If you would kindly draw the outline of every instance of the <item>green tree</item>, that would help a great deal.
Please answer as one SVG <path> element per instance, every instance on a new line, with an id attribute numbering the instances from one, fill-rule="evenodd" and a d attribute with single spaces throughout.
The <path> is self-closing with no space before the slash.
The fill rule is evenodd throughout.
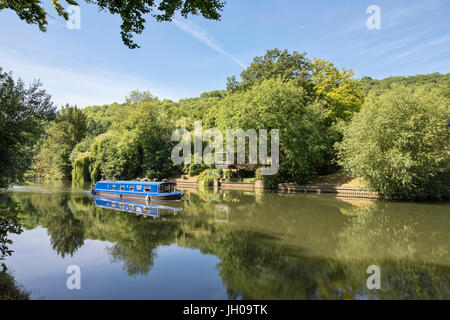
<path id="1" fill-rule="evenodd" d="M 421 75 L 417 75 L 405 77 L 400 76 L 394 77 L 389 77 L 381 80 L 373 79 L 369 77 L 363 77 L 361 82 L 359 84 L 361 88 L 366 95 L 370 92 L 375 92 L 378 94 L 380 94 L 391 89 L 395 85 L 402 85 L 407 86 L 411 88 L 417 88 L 421 87 L 426 86 L 430 88 L 438 88 L 443 91 L 443 94 L 450 98 L 450 73 L 442 74 L 436 72 L 429 74 Z"/>
<path id="2" fill-rule="evenodd" d="M 280 162 L 279 179 L 286 181 L 293 180 L 299 182 L 305 182 L 314 175 L 324 159 L 324 153 L 331 148 L 329 130 L 325 125 L 325 115 L 322 109 L 317 107 L 310 99 L 308 93 L 294 81 L 287 81 L 280 78 L 265 80 L 260 84 L 256 84 L 249 90 L 230 95 L 218 103 L 216 111 L 216 125 L 222 130 L 237 128 L 248 129 L 280 129 Z"/>
<path id="3" fill-rule="evenodd" d="M 142 177 L 162 179 L 172 175 L 175 168 L 171 160 L 171 151 L 173 144 L 170 139 L 173 128 L 172 122 L 167 118 L 163 102 L 147 100 L 136 105 L 124 112 L 122 120 L 113 124 L 107 132 L 95 138 L 90 150 L 90 155 L 95 159 L 92 169 L 98 172 L 95 176 L 101 175 L 106 178 L 117 179 L 132 179 L 138 177 Z"/>
<path id="4" fill-rule="evenodd" d="M 8 237 L 9 234 L 19 234 L 23 232 L 22 227 L 17 216 L 20 210 L 20 206 L 16 203 L 10 201 L 6 204 L 1 203 L 0 208 L 0 261 L 4 260 L 6 256 L 10 256 L 13 251 L 7 246 L 13 243 Z M 6 272 L 6 265 L 2 262 L 0 273 Z"/>
<path id="5" fill-rule="evenodd" d="M 186 18 L 189 14 L 196 15 L 201 14 L 204 18 L 214 20 L 220 20 L 221 17 L 219 13 L 225 5 L 225 1 L 215 0 L 204 0 L 200 1 L 190 0 L 164 0 L 160 1 L 150 0 L 135 0 L 126 2 L 113 0 L 86 0 L 87 3 L 97 6 L 100 11 L 106 11 L 113 15 L 118 14 L 122 20 L 121 29 L 121 36 L 123 41 L 126 46 L 132 49 L 140 47 L 133 40 L 134 34 L 141 34 L 145 27 L 146 20 L 144 16 L 151 13 L 152 17 L 158 22 L 167 21 L 171 21 L 176 11 L 180 11 L 181 15 Z M 48 13 L 40 0 L 0 0 L 0 10 L 9 9 L 15 11 L 19 18 L 30 24 L 34 24 L 38 26 L 41 31 L 46 31 L 47 19 Z M 53 0 L 52 3 L 58 15 L 66 20 L 70 19 L 68 13 L 59 0 Z M 65 0 L 68 4 L 78 6 L 78 1 L 70 0 Z"/>
<path id="6" fill-rule="evenodd" d="M 389 198 L 416 199 L 437 198 L 450 193 L 449 179 L 450 163 L 450 130 L 447 125 L 450 114 L 448 107 L 449 101 L 439 90 L 417 89 L 417 90 L 402 86 L 394 86 L 392 89 L 377 96 L 375 93 L 369 95 L 364 106 L 344 131 L 344 139 L 338 146 L 341 157 L 341 164 L 367 181 L 369 187 Z"/>
<path id="7" fill-rule="evenodd" d="M 346 121 L 350 120 L 354 113 L 359 110 L 363 102 L 363 93 L 359 88 L 359 82 L 353 78 L 354 74 L 352 70 L 342 69 L 342 71 L 338 70 L 331 62 L 320 59 L 314 59 L 311 76 L 314 84 L 315 95 L 322 101 L 328 117 L 331 122 L 341 119 Z"/>
<path id="8" fill-rule="evenodd" d="M 44 174 L 55 178 L 70 179 L 72 172 L 72 165 L 70 156 L 75 146 L 85 137 L 87 129 L 87 119 L 85 114 L 75 106 L 67 105 L 61 108 L 57 115 L 56 119 L 52 126 L 47 131 L 47 138 L 44 143 L 40 152 L 36 159 L 37 161 L 35 167 L 40 168 L 36 171 L 43 171 Z"/>
<path id="9" fill-rule="evenodd" d="M 157 100 L 157 97 L 153 96 L 149 91 L 145 91 L 133 90 L 133 92 L 132 90 L 127 98 L 126 96 L 126 104 L 131 105 L 137 104 L 141 103 L 145 101 L 148 101 L 152 102 Z"/>
<path id="10" fill-rule="evenodd" d="M 11 73 L 4 73 L 0 66 L 0 164 L 0 187 L 4 187 L 11 183 L 15 182 L 22 179 L 25 172 L 30 166 L 32 162 L 32 147 L 44 129 L 44 123 L 49 120 L 54 118 L 55 114 L 55 109 L 46 91 L 41 88 L 41 84 L 37 81 L 27 88 L 21 80 L 14 81 Z"/>
<path id="11" fill-rule="evenodd" d="M 318 107 L 320 107 L 326 111 L 330 124 L 340 119 L 348 121 L 354 112 L 358 111 L 363 102 L 363 93 L 359 86 L 358 81 L 353 78 L 354 72 L 344 68 L 340 70 L 334 66 L 331 62 L 320 59 L 316 59 L 312 62 L 306 57 L 306 53 L 301 54 L 295 51 L 291 54 L 286 50 L 273 49 L 267 51 L 265 55 L 261 57 L 255 57 L 251 65 L 241 73 L 241 83 L 237 81 L 235 76 L 228 78 L 227 85 L 227 90 L 232 93 L 241 90 L 248 90 L 254 85 L 268 79 L 280 78 L 284 81 L 293 81 L 309 95 L 311 101 L 315 99 Z"/>
<path id="12" fill-rule="evenodd" d="M 278 49 L 271 50 L 267 50 L 265 56 L 255 57 L 252 63 L 248 68 L 241 72 L 241 82 L 239 83 L 234 76 L 229 78 L 228 77 L 227 89 L 233 92 L 239 90 L 246 90 L 259 83 L 267 79 L 280 78 L 285 81 L 294 79 L 305 89 L 311 89 L 310 77 L 311 63 L 306 57 L 306 53 L 301 54 L 295 51 L 291 54 L 286 49 L 282 51 Z"/>

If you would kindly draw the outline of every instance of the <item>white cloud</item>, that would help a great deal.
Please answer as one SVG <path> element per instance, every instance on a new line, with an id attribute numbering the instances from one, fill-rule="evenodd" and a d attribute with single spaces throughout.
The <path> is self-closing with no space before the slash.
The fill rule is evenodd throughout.
<path id="1" fill-rule="evenodd" d="M 392 59 L 395 60 L 403 59 L 407 57 L 414 56 L 420 53 L 424 52 L 428 55 L 434 52 L 430 52 L 429 48 L 440 45 L 450 43 L 450 36 L 448 35 L 447 35 L 442 37 L 434 39 L 431 41 L 422 44 L 398 54 L 394 55 L 393 55 Z M 444 51 L 448 51 L 448 47 L 444 45 Z"/>
<path id="2" fill-rule="evenodd" d="M 173 23 L 179 28 L 193 37 L 202 42 L 215 51 L 224 55 L 228 57 L 245 69 L 247 66 L 238 59 L 228 52 L 223 49 L 212 35 L 189 19 L 185 19 L 184 21 L 174 18 Z"/>
<path id="3" fill-rule="evenodd" d="M 20 78 L 28 84 L 36 79 L 40 79 L 45 90 L 52 95 L 52 100 L 59 106 L 69 103 L 84 107 L 90 105 L 98 105 L 109 104 L 113 102 L 123 102 L 130 91 L 135 89 L 144 90 L 148 90 L 153 94 L 161 98 L 166 98 L 176 100 L 180 98 L 179 94 L 188 94 L 181 88 L 171 88 L 158 85 L 140 76 L 115 71 L 105 70 L 90 67 L 86 69 L 76 69 L 64 66 L 64 67 L 51 66 L 27 59 L 18 52 L 2 50 L 0 53 L 1 66 L 4 72 L 13 71 L 13 78 Z"/>

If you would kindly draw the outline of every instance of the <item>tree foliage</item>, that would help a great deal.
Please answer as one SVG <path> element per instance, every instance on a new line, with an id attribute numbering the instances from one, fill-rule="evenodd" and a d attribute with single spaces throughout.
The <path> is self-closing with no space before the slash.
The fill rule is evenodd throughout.
<path id="1" fill-rule="evenodd" d="M 426 87 L 430 89 L 435 88 L 439 88 L 446 97 L 450 98 L 450 73 L 442 74 L 436 72 L 431 74 L 409 76 L 405 77 L 400 76 L 394 77 L 389 77 L 381 80 L 373 79 L 369 77 L 365 77 L 361 78 L 359 85 L 363 91 L 366 96 L 370 92 L 377 94 L 380 94 L 391 89 L 394 85 L 400 85 L 407 86 L 411 88 Z"/>
<path id="2" fill-rule="evenodd" d="M 258 84 L 253 85 L 251 89 L 228 96 L 217 105 L 216 114 L 216 125 L 224 131 L 229 128 L 254 129 L 280 129 L 280 176 L 289 181 L 305 182 L 314 175 L 324 158 L 324 153 L 331 147 L 328 129 L 325 125 L 325 112 L 311 100 L 306 90 L 299 87 L 295 81 L 286 81 L 280 78 L 265 80 Z"/>
<path id="3" fill-rule="evenodd" d="M 123 106 L 121 122 L 113 122 L 107 131 L 95 137 L 89 136 L 75 147 L 70 158 L 75 164 L 72 178 L 78 180 L 85 179 L 90 176 L 93 181 L 101 176 L 111 179 L 132 179 L 138 177 L 145 177 L 153 179 L 161 179 L 173 174 L 174 167 L 170 158 L 173 143 L 170 141 L 173 124 L 162 112 L 163 104 L 156 100 L 146 100 L 141 103 Z"/>
<path id="4" fill-rule="evenodd" d="M 149 14 L 158 22 L 167 21 L 172 21 L 173 17 L 178 10 L 185 19 L 189 15 L 202 15 L 204 18 L 212 20 L 220 20 L 220 12 L 223 8 L 226 2 L 218 0 L 164 0 L 160 1 L 150 0 L 135 0 L 126 2 L 114 0 L 86 0 L 87 3 L 92 4 L 98 7 L 99 11 L 106 11 L 113 15 L 119 15 L 122 21 L 121 28 L 121 36 L 124 44 L 128 47 L 132 49 L 140 47 L 133 40 L 134 34 L 140 34 L 144 31 L 146 20 L 144 15 Z M 17 14 L 19 18 L 30 24 L 34 24 L 38 26 L 41 31 L 46 31 L 48 13 L 41 0 L 0 0 L 0 10 L 5 9 L 11 9 Z M 52 0 L 53 6 L 58 15 L 68 21 L 69 15 L 60 0 Z M 72 0 L 66 0 L 67 4 L 78 6 L 78 1 Z"/>
<path id="5" fill-rule="evenodd" d="M 130 92 L 129 96 L 126 97 L 125 102 L 126 104 L 131 105 L 138 104 L 143 102 L 148 101 L 152 102 L 157 100 L 158 99 L 149 92 L 150 91 L 144 91 L 134 90 Z"/>
<path id="6" fill-rule="evenodd" d="M 40 177 L 49 177 L 67 179 L 71 179 L 72 167 L 70 156 L 75 146 L 85 137 L 87 129 L 87 119 L 84 113 L 75 106 L 65 105 L 58 113 L 55 121 L 46 131 L 47 136 L 38 155 L 35 170 Z"/>
<path id="7" fill-rule="evenodd" d="M 346 70 L 345 68 L 341 71 L 330 62 L 320 59 L 314 59 L 314 61 L 311 74 L 314 85 L 315 94 L 323 101 L 327 116 L 331 121 L 335 121 L 338 119 L 348 121 L 356 111 L 357 113 L 363 102 L 363 94 L 358 85 L 358 81 L 353 78 L 354 74 L 352 70 Z"/>
<path id="8" fill-rule="evenodd" d="M 20 206 L 16 203 L 12 202 L 8 202 L 10 203 L 0 205 L 0 261 L 4 260 L 6 256 L 10 256 L 13 251 L 9 247 L 10 244 L 12 244 L 12 240 L 7 237 L 11 234 L 19 234 L 23 231 L 21 225 L 17 216 L 20 210 Z M 6 272 L 6 265 L 2 262 L 0 273 Z"/>
<path id="9" fill-rule="evenodd" d="M 280 169 L 275 177 L 264 177 L 267 186 L 275 187 L 277 183 L 295 181 L 303 184 L 315 175 L 334 172 L 338 167 L 337 163 L 366 179 L 370 186 L 387 197 L 424 198 L 443 195 L 448 188 L 445 178 L 448 173 L 448 146 L 444 142 L 449 132 L 436 125 L 438 118 L 448 126 L 450 117 L 444 106 L 448 105 L 450 75 L 435 74 L 374 80 L 369 77 L 358 80 L 350 69 L 339 69 L 333 63 L 320 59 L 310 60 L 303 54 L 275 49 L 267 51 L 264 56 L 255 58 L 250 66 L 241 73 L 241 82 L 230 77 L 226 90 L 217 90 L 203 93 L 198 97 L 176 101 L 159 99 L 147 91 L 132 91 L 123 103 L 77 109 L 63 109 L 58 115 L 57 120 L 46 129 L 47 137 L 36 144 L 35 149 L 40 151 L 36 158 L 34 169 L 38 176 L 65 178 L 71 177 L 76 181 L 96 180 L 101 177 L 112 179 L 132 179 L 139 178 L 162 179 L 189 172 L 197 174 L 202 165 L 180 167 L 173 165 L 170 157 L 173 144 L 169 139 L 174 128 L 185 128 L 192 133 L 194 121 L 202 120 L 204 129 L 216 127 L 224 133 L 228 129 L 280 129 Z M 245 178 L 258 177 L 258 166 L 244 168 L 253 175 Z M 398 84 L 408 85 L 399 89 Z"/>
<path id="10" fill-rule="evenodd" d="M 241 82 L 237 81 L 235 76 L 228 78 L 227 85 L 227 90 L 234 92 L 240 90 L 246 90 L 259 83 L 267 79 L 280 78 L 284 81 L 295 79 L 300 85 L 306 89 L 311 89 L 310 77 L 311 63 L 306 57 L 306 53 L 301 54 L 295 51 L 291 54 L 286 50 L 272 49 L 274 50 L 268 50 L 264 56 L 256 57 L 253 60 L 252 64 L 246 69 L 241 72 Z"/>
<path id="11" fill-rule="evenodd" d="M 311 101 L 315 100 L 318 106 L 325 110 L 330 124 L 339 120 L 349 121 L 353 113 L 358 111 L 363 102 L 363 93 L 358 84 L 357 80 L 353 78 L 354 74 L 352 70 L 343 68 L 341 71 L 330 62 L 322 59 L 315 59 L 312 61 L 306 57 L 306 53 L 301 54 L 295 51 L 291 54 L 286 50 L 272 49 L 274 50 L 268 50 L 264 56 L 254 58 L 252 64 L 241 73 L 241 82 L 237 81 L 235 76 L 228 78 L 227 88 L 229 92 L 245 91 L 252 88 L 253 85 L 258 84 L 267 79 L 280 79 L 285 82 L 289 81 L 293 81 L 301 90 L 305 91 Z"/>
<path id="12" fill-rule="evenodd" d="M 0 187 L 4 187 L 11 183 L 15 182 L 22 179 L 25 172 L 31 164 L 32 158 L 32 149 L 34 144 L 43 131 L 43 123 L 55 117 L 55 109 L 50 99 L 50 95 L 46 91 L 41 88 L 41 84 L 37 81 L 32 84 L 27 88 L 21 80 L 14 81 L 11 73 L 4 73 L 0 66 L 0 164 Z"/>
<path id="13" fill-rule="evenodd" d="M 450 117 L 450 112 L 448 108 L 449 100 L 440 90 L 436 89 L 430 91 L 426 88 L 417 89 L 400 86 L 396 86 L 378 96 L 374 93 L 369 95 L 363 108 L 354 118 L 348 127 L 344 129 L 344 138 L 339 147 L 342 159 L 341 163 L 354 173 L 362 176 L 368 183 L 370 187 L 388 198 L 416 198 L 421 199 L 437 197 L 450 194 L 450 144 L 450 130 L 447 124 Z"/>

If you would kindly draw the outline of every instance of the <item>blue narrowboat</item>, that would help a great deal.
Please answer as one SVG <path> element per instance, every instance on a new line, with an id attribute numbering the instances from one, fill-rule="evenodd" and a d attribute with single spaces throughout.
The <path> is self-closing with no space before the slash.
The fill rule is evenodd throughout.
<path id="1" fill-rule="evenodd" d="M 143 198 L 148 202 L 156 200 L 177 200 L 181 199 L 183 192 L 176 190 L 176 183 L 170 182 L 159 182 L 137 181 L 124 181 L 104 180 L 96 183 L 92 188 L 92 194 L 100 196 L 115 197 L 138 198 L 142 199 Z"/>

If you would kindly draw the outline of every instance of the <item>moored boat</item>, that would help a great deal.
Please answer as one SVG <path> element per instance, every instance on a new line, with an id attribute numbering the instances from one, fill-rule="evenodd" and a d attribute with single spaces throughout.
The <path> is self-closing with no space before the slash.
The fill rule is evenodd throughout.
<path id="1" fill-rule="evenodd" d="M 98 182 L 92 186 L 92 194 L 94 195 L 111 197 L 128 198 L 137 198 L 144 199 L 148 202 L 156 200 L 177 200 L 181 199 L 183 192 L 176 190 L 176 183 L 172 182 L 159 182 L 137 181 L 125 181 L 105 180 Z"/>

